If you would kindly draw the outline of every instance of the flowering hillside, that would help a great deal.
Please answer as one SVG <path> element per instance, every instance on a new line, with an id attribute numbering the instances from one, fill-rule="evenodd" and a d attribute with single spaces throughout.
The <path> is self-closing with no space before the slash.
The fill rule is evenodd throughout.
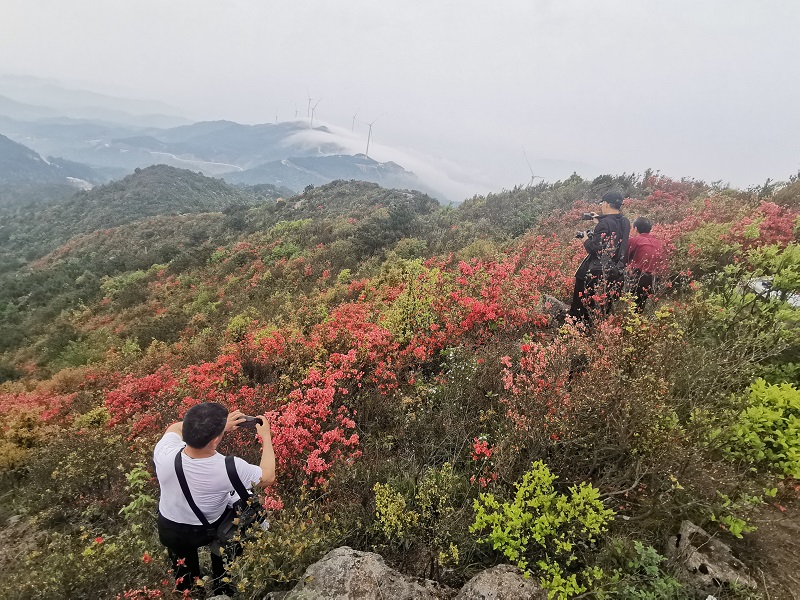
<path id="1" fill-rule="evenodd" d="M 200 215 L 160 215 L 81 235 L 9 275 L 0 302 L 4 339 L 0 344 L 0 506 L 7 550 L 0 562 L 0 582 L 20 598 L 108 597 L 149 598 L 167 594 L 174 584 L 154 530 L 157 490 L 149 457 L 164 429 L 197 402 L 213 401 L 271 421 L 278 480 L 264 495 L 272 527 L 254 534 L 228 572 L 242 599 L 289 587 L 311 562 L 338 545 L 379 551 L 400 570 L 455 585 L 496 562 L 512 562 L 543 582 L 554 599 L 594 592 L 597 598 L 689 598 L 660 557 L 662 539 L 687 518 L 747 548 L 756 517 L 776 518 L 796 506 L 800 474 L 800 216 L 796 194 L 768 189 L 744 192 L 651 175 L 548 183 L 468 200 L 457 208 L 443 208 L 420 193 L 381 190 L 377 185 L 337 181 L 299 196 Z M 642 315 L 625 299 L 591 329 L 562 318 L 556 304 L 571 297 L 574 272 L 586 251 L 574 235 L 593 200 L 612 187 L 624 190 L 626 216 L 649 215 L 669 257 L 655 295 Z M 246 430 L 227 435 L 220 450 L 258 462 L 258 446 Z M 779 564 L 763 584 L 780 598 L 782 583 Z M 726 590 L 730 597 L 749 598 L 743 590 Z"/>

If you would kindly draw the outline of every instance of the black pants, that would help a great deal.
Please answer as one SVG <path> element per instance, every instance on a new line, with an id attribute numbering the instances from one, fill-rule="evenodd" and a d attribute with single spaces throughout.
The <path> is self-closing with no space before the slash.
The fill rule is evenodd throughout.
<path id="1" fill-rule="evenodd" d="M 648 272 L 634 271 L 633 276 L 635 302 L 638 312 L 642 312 L 645 306 L 647 299 L 653 294 L 654 284 L 654 279 L 653 274 Z"/>
<path id="2" fill-rule="evenodd" d="M 172 522 L 159 514 L 158 521 L 159 540 L 167 548 L 176 580 L 176 589 L 181 590 L 187 590 L 192 588 L 196 579 L 201 577 L 198 549 L 203 546 L 210 544 L 214 538 L 214 534 L 202 525 L 194 525 Z M 223 558 L 212 553 L 211 559 L 213 584 L 212 589 L 216 591 L 226 588 L 222 581 L 225 574 Z M 224 516 L 211 525 L 214 531 Z"/>
<path id="3" fill-rule="evenodd" d="M 612 307 L 614 301 L 619 297 L 622 287 L 623 280 L 608 280 L 601 274 L 587 273 L 583 274 L 579 271 L 576 275 L 572 301 L 569 311 L 569 315 L 590 325 L 593 317 L 597 312 L 608 314 Z"/>

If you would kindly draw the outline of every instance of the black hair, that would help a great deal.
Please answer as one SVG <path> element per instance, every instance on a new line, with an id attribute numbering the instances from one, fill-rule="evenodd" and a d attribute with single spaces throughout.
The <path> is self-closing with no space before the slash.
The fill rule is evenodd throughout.
<path id="1" fill-rule="evenodd" d="M 607 193 L 602 196 L 602 201 L 609 203 L 609 205 L 618 210 L 621 208 L 624 199 L 622 194 L 616 191 L 612 191 Z"/>
<path id="2" fill-rule="evenodd" d="M 640 234 L 645 234 L 650 232 L 652 228 L 652 223 L 647 217 L 641 216 L 635 219 L 632 225 Z"/>
<path id="3" fill-rule="evenodd" d="M 189 447 L 200 449 L 208 445 L 210 441 L 224 432 L 227 422 L 228 410 L 220 404 L 211 402 L 194 405 L 185 414 L 183 420 L 183 439 Z"/>

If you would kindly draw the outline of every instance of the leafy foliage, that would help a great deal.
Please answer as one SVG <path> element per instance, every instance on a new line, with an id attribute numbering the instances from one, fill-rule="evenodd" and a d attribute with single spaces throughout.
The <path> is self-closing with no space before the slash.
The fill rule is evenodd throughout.
<path id="1" fill-rule="evenodd" d="M 556 478 L 542 461 L 536 461 L 517 485 L 512 501 L 500 503 L 492 493 L 482 493 L 475 503 L 475 521 L 469 529 L 474 532 L 489 531 L 477 541 L 489 544 L 520 568 L 539 574 L 544 585 L 549 591 L 549 597 L 567 598 L 587 590 L 589 586 L 602 579 L 603 571 L 588 566 L 579 556 L 583 548 L 592 547 L 606 530 L 615 513 L 603 506 L 598 490 L 589 484 L 583 483 L 571 487 L 568 495 L 558 493 L 553 485 Z"/>
<path id="2" fill-rule="evenodd" d="M 747 392 L 744 410 L 730 427 L 721 434 L 725 440 L 725 450 L 730 456 L 747 460 L 753 463 L 763 463 L 776 472 L 800 479 L 800 390 L 787 383 L 772 385 L 759 378 L 750 387 Z"/>
<path id="3" fill-rule="evenodd" d="M 687 600 L 691 597 L 689 591 L 674 577 L 665 571 L 666 558 L 662 556 L 651 546 L 647 546 L 639 540 L 632 542 L 628 540 L 617 539 L 611 541 L 605 552 L 612 564 L 609 568 L 614 570 L 614 584 L 609 592 L 605 592 L 602 597 L 617 598 L 621 600 Z"/>

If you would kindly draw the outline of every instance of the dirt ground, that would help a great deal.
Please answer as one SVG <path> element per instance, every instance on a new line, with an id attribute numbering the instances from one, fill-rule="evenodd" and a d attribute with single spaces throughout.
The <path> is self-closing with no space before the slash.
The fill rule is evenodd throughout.
<path id="1" fill-rule="evenodd" d="M 743 540 L 732 544 L 732 548 L 741 560 L 750 567 L 752 577 L 759 582 L 759 589 L 766 600 L 800 600 L 800 501 L 796 500 L 790 502 L 780 501 L 765 505 L 751 523 L 757 527 L 756 531 L 746 534 Z"/>

